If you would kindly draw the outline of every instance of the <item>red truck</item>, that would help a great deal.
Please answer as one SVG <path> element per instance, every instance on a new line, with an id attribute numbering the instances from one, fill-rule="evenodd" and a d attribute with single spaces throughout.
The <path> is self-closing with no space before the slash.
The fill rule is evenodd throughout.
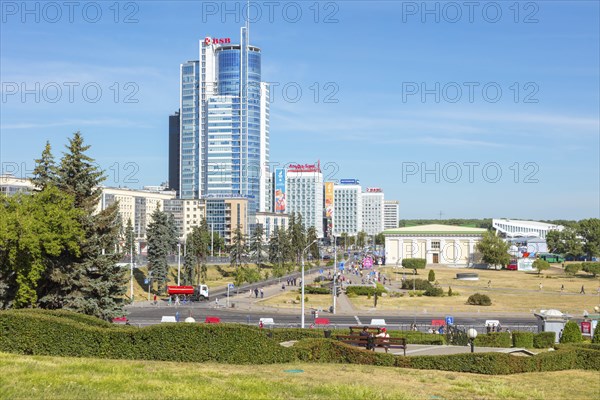
<path id="1" fill-rule="evenodd" d="M 171 295 L 186 295 L 190 296 L 195 300 L 209 300 L 209 291 L 207 285 L 200 285 L 196 286 L 167 286 L 168 294 Z"/>

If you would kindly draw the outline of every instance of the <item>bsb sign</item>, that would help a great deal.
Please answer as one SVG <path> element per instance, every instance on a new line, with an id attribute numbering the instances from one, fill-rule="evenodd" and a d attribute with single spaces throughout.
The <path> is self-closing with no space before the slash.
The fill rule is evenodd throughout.
<path id="1" fill-rule="evenodd" d="M 206 45 L 217 44 L 229 44 L 231 43 L 231 39 L 229 38 L 214 38 L 206 37 L 204 41 L 205 46 Z"/>

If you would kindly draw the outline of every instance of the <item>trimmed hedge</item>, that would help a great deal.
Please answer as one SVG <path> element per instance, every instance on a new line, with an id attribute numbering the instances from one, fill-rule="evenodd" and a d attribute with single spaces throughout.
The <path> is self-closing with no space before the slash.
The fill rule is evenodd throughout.
<path id="1" fill-rule="evenodd" d="M 382 293 L 387 293 L 387 291 L 383 285 L 377 283 L 376 288 L 369 286 L 349 286 L 345 288 L 346 294 L 350 294 L 366 296 L 374 296 L 376 291 L 379 297 Z"/>
<path id="2" fill-rule="evenodd" d="M 392 366 L 404 368 L 438 370 L 496 375 L 502 375 L 518 373 L 554 371 L 573 369 L 600 370 L 600 359 L 598 351 L 580 348 L 575 348 L 543 353 L 530 357 L 518 357 L 503 353 L 470 353 L 436 356 L 420 356 L 408 357 L 394 356 L 390 354 L 369 352 L 357 347 L 325 339 L 305 339 L 296 344 L 295 349 L 300 360 L 308 362 L 339 363 Z"/>
<path id="3" fill-rule="evenodd" d="M 512 333 L 513 347 L 522 348 L 534 348 L 534 334 L 531 332 L 524 332 L 518 331 Z"/>
<path id="4" fill-rule="evenodd" d="M 486 334 L 478 335 L 475 339 L 475 346 L 488 347 L 493 347 L 508 348 L 512 346 L 511 335 L 509 332 L 494 332 Z"/>
<path id="5" fill-rule="evenodd" d="M 313 286 L 305 286 L 305 294 L 329 294 L 332 292 L 329 288 Z M 298 289 L 298 292 L 301 293 L 301 289 Z"/>
<path id="6" fill-rule="evenodd" d="M 239 364 L 263 364 L 285 362 L 292 362 L 295 358 L 295 353 L 271 340 L 257 328 L 244 325 L 228 324 L 161 324 L 142 328 L 114 325 L 107 327 L 94 326 L 90 321 L 76 322 L 70 317 L 13 310 L 0 312 L 0 351 L 22 354 L 127 359 L 200 362 L 208 361 Z"/>
<path id="7" fill-rule="evenodd" d="M 579 343 L 583 341 L 583 337 L 581 332 L 577 323 L 573 321 L 568 321 L 565 325 L 561 336 L 559 340 L 560 343 Z"/>
<path id="8" fill-rule="evenodd" d="M 324 330 L 330 330 L 333 339 L 337 335 L 346 335 L 350 334 L 349 329 L 311 329 L 289 328 L 274 328 L 268 331 L 272 332 L 272 336 L 275 341 L 280 342 L 295 340 L 301 340 L 309 338 L 324 338 Z M 445 335 L 433 334 L 411 331 L 400 331 L 388 330 L 389 337 L 399 337 L 407 339 L 407 343 L 412 344 L 442 345 L 446 343 L 445 339 Z"/>
<path id="9" fill-rule="evenodd" d="M 555 345 L 556 333 L 554 332 L 541 332 L 533 336 L 533 342 L 534 348 L 551 348 Z"/>
<path id="10" fill-rule="evenodd" d="M 413 282 L 414 280 L 414 284 L 415 290 L 420 290 L 425 291 L 433 288 L 433 286 L 428 280 L 422 279 L 408 279 L 402 282 L 402 289 L 411 290 L 413 289 Z"/>

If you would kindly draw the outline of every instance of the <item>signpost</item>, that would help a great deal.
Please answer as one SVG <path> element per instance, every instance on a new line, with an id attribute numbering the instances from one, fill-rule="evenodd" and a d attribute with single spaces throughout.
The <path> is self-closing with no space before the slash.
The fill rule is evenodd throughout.
<path id="1" fill-rule="evenodd" d="M 448 326 L 450 325 L 454 325 L 454 320 L 453 316 L 446 316 L 445 321 L 446 321 L 446 325 Z"/>

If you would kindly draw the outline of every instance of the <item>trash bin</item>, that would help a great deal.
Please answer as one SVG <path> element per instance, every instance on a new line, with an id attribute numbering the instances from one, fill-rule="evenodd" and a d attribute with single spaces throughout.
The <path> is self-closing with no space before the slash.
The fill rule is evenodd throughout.
<path id="1" fill-rule="evenodd" d="M 324 337 L 327 338 L 331 338 L 331 330 L 324 330 Z"/>

